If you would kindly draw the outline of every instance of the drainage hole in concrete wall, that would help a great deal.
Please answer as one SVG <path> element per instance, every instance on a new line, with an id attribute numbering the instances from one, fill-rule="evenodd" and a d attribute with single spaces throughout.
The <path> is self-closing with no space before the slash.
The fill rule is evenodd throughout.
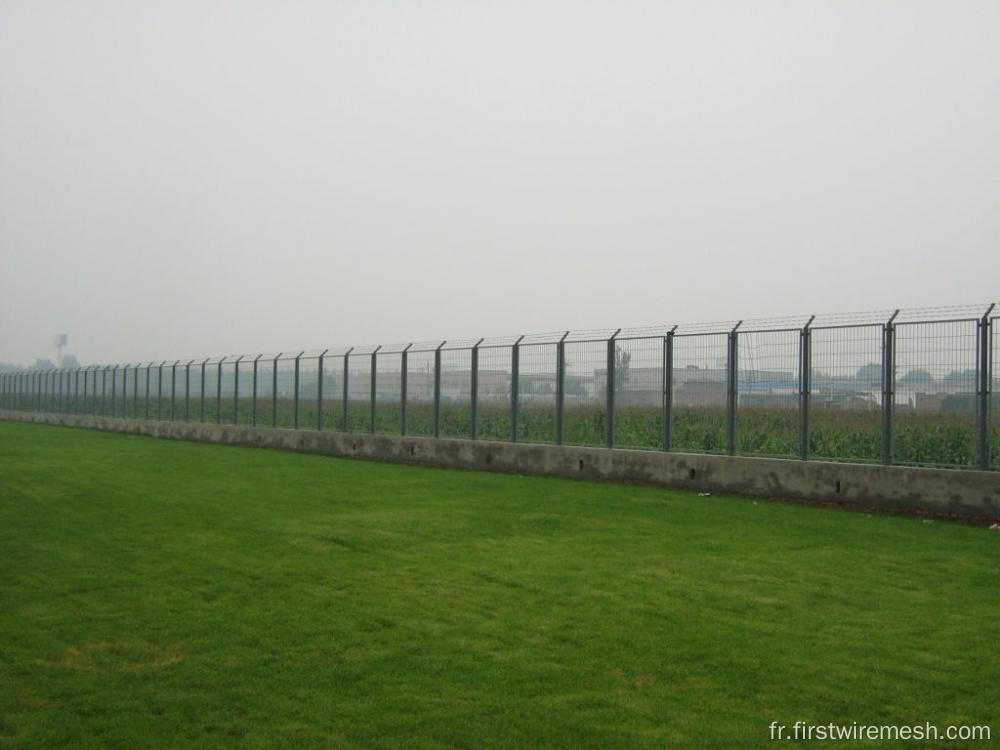
<path id="1" fill-rule="evenodd" d="M 579 470 L 581 470 L 582 471 L 584 467 L 584 462 L 581 458 L 581 460 L 579 460 Z"/>
<path id="2" fill-rule="evenodd" d="M 840 494 L 841 492 L 841 481 L 837 479 L 835 486 L 835 490 L 836 494 Z"/>
<path id="3" fill-rule="evenodd" d="M 693 468 L 689 470 L 689 479 L 694 480 L 696 476 L 696 472 Z"/>
<path id="4" fill-rule="evenodd" d="M 412 445 L 410 447 L 410 454 L 411 456 L 415 455 L 415 447 L 416 446 Z"/>
<path id="5" fill-rule="evenodd" d="M 354 443 L 352 445 L 352 450 L 357 450 L 357 445 L 358 444 Z"/>
<path id="6" fill-rule="evenodd" d="M 486 464 L 491 464 L 493 458 L 492 454 L 487 454 L 486 459 Z"/>

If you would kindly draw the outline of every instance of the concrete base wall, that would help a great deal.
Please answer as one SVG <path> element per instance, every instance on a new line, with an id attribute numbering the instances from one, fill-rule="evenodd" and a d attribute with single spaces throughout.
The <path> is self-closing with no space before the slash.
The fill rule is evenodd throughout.
<path id="1" fill-rule="evenodd" d="M 873 508 L 952 515 L 983 520 L 1000 520 L 1000 473 L 990 472 L 722 456 L 597 448 L 295 430 L 179 422 L 166 422 L 79 415 L 0 411 L 0 419 L 85 428 L 166 438 L 277 449 L 421 465 L 636 483 L 680 489 L 818 502 L 832 502 Z"/>

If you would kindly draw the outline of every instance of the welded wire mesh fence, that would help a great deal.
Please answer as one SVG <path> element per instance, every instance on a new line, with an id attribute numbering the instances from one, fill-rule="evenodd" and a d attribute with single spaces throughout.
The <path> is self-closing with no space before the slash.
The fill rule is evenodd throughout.
<path id="1" fill-rule="evenodd" d="M 1000 327 L 993 305 L 620 330 L 573 331 L 525 336 L 117 364 L 64 369 L 25 369 L 0 373 L 0 403 L 4 409 L 270 427 L 808 459 L 970 468 L 1000 468 Z"/>

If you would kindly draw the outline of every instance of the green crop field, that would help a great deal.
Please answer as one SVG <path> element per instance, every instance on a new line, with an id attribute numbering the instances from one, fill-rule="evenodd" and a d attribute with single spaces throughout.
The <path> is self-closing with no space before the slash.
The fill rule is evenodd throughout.
<path id="1" fill-rule="evenodd" d="M 770 722 L 990 725 L 996 738 L 1000 700 L 1000 532 L 954 523 L 588 482 L 418 468 L 23 424 L 0 425 L 0 748 L 734 748 L 770 746 Z M 868 747 L 827 741 L 815 747 Z M 943 741 L 919 747 L 960 747 Z"/>

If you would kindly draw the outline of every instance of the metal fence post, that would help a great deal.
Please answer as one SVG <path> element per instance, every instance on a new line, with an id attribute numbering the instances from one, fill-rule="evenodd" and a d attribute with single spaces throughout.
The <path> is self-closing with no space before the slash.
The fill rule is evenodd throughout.
<path id="1" fill-rule="evenodd" d="M 110 366 L 105 366 L 102 368 L 101 397 L 101 416 L 107 416 L 107 387 L 108 373 Z"/>
<path id="2" fill-rule="evenodd" d="M 978 345 L 977 349 L 978 359 L 978 415 L 979 468 L 983 470 L 989 470 L 991 462 L 990 449 L 990 417 L 992 382 L 991 366 L 992 360 L 992 322 L 990 316 L 996 304 L 992 302 L 977 324 Z"/>
<path id="3" fill-rule="evenodd" d="M 170 419 L 173 422 L 176 418 L 176 370 L 179 360 L 171 364 L 171 390 Z"/>
<path id="4" fill-rule="evenodd" d="M 120 365 L 116 365 L 111 368 L 112 383 L 111 381 L 111 403 L 110 416 L 114 417 L 116 415 L 117 395 L 117 373 Z"/>
<path id="5" fill-rule="evenodd" d="M 811 404 L 811 372 L 812 366 L 811 343 L 811 325 L 816 316 L 812 315 L 800 332 L 800 348 L 799 352 L 800 364 L 799 372 L 800 412 L 800 460 L 809 460 L 811 432 L 810 414 Z"/>
<path id="6" fill-rule="evenodd" d="M 441 389 L 441 349 L 447 341 L 443 341 L 436 349 L 434 355 L 434 371 L 433 394 L 433 437 L 438 438 L 440 431 L 440 411 Z"/>
<path id="7" fill-rule="evenodd" d="M 278 401 L 278 364 L 282 353 L 279 352 L 272 362 L 272 427 L 276 427 L 278 411 L 277 407 Z"/>
<path id="8" fill-rule="evenodd" d="M 209 358 L 207 358 L 200 363 L 200 385 L 199 406 L 200 412 L 199 421 L 204 424 L 205 418 L 205 389 L 206 367 Z"/>
<path id="9" fill-rule="evenodd" d="M 240 355 L 234 363 L 234 410 L 233 425 L 239 425 L 239 368 L 240 362 L 244 359 L 245 355 Z"/>
<path id="10" fill-rule="evenodd" d="M 162 371 L 165 361 L 158 365 L 157 399 L 157 420 L 161 421 L 162 399 L 162 383 L 163 385 Z"/>
<path id="11" fill-rule="evenodd" d="M 324 374 L 324 360 L 325 354 L 329 351 L 325 348 L 318 357 L 317 368 L 317 414 L 316 429 L 321 432 L 323 428 L 323 396 Z"/>
<path id="12" fill-rule="evenodd" d="M 899 312 L 898 308 L 883 327 L 882 348 L 883 359 L 882 366 L 882 455 L 883 463 L 887 465 L 892 464 L 894 457 L 894 410 L 895 388 L 895 330 L 894 321 Z"/>
<path id="13" fill-rule="evenodd" d="M 150 371 L 152 364 L 150 361 L 145 368 L 146 373 L 145 382 L 144 416 L 145 421 L 149 419 L 149 409 L 150 387 Z M 86 375 L 85 380 L 86 382 Z"/>
<path id="14" fill-rule="evenodd" d="M 408 351 L 413 345 L 411 341 L 404 349 L 401 354 L 401 385 L 400 400 L 401 408 L 400 412 L 401 426 L 401 435 L 405 436 L 407 432 L 407 389 L 408 367 Z"/>
<path id="15" fill-rule="evenodd" d="M 122 407 L 121 414 L 123 418 L 128 418 L 128 411 L 127 394 L 129 382 L 128 375 L 131 363 L 127 363 L 122 370 Z"/>
<path id="16" fill-rule="evenodd" d="M 369 432 L 374 434 L 376 426 L 376 402 L 377 380 L 377 353 L 383 347 L 379 344 L 371 354 L 370 379 L 369 421 Z"/>
<path id="17" fill-rule="evenodd" d="M 349 426 L 348 412 L 349 394 L 349 357 L 354 347 L 352 347 L 344 354 L 343 373 L 342 404 L 342 430 L 347 433 Z"/>
<path id="18" fill-rule="evenodd" d="M 675 332 L 678 326 L 674 325 L 664 338 L 663 349 L 663 389 L 662 442 L 664 451 L 670 451 L 672 447 L 673 433 L 673 370 L 674 340 Z"/>
<path id="19" fill-rule="evenodd" d="M 525 336 L 523 334 L 512 344 L 511 362 L 511 442 L 517 442 L 518 438 L 518 408 L 519 386 L 519 353 L 520 343 Z"/>
<path id="20" fill-rule="evenodd" d="M 262 356 L 262 354 L 258 354 L 253 361 L 252 376 L 251 421 L 251 426 L 256 426 L 257 416 L 257 405 L 258 363 Z"/>
<path id="21" fill-rule="evenodd" d="M 184 370 L 185 370 L 185 394 L 184 417 L 185 422 L 190 422 L 190 368 L 194 361 L 195 360 L 191 360 L 186 363 Z"/>
<path id="22" fill-rule="evenodd" d="M 727 401 L 726 432 L 727 454 L 734 455 L 736 451 L 736 422 L 738 395 L 738 329 L 742 322 L 741 319 L 728 334 L 727 375 Z"/>
<path id="23" fill-rule="evenodd" d="M 617 350 L 616 345 L 616 338 L 621 329 L 620 327 L 608 340 L 607 345 L 606 380 L 606 405 L 605 442 L 606 448 L 612 448 L 614 443 L 615 409 L 615 390 L 616 386 L 615 375 Z"/>
<path id="24" fill-rule="evenodd" d="M 223 364 L 229 355 L 222 357 L 217 364 L 216 383 L 217 387 L 216 392 L 216 423 L 221 425 L 222 419 L 221 411 L 222 401 L 222 372 Z"/>
<path id="25" fill-rule="evenodd" d="M 294 363 L 293 392 L 293 429 L 299 429 L 299 408 L 300 386 L 300 358 L 304 352 L 300 352 L 295 358 Z"/>
<path id="26" fill-rule="evenodd" d="M 564 441 L 564 420 L 565 398 L 565 340 L 569 334 L 567 330 L 557 344 L 556 369 L 556 445 L 562 445 Z"/>
<path id="27" fill-rule="evenodd" d="M 477 440 L 478 424 L 478 396 L 479 374 L 479 347 L 484 339 L 480 338 L 471 350 L 470 359 L 470 436 L 472 440 Z"/>

